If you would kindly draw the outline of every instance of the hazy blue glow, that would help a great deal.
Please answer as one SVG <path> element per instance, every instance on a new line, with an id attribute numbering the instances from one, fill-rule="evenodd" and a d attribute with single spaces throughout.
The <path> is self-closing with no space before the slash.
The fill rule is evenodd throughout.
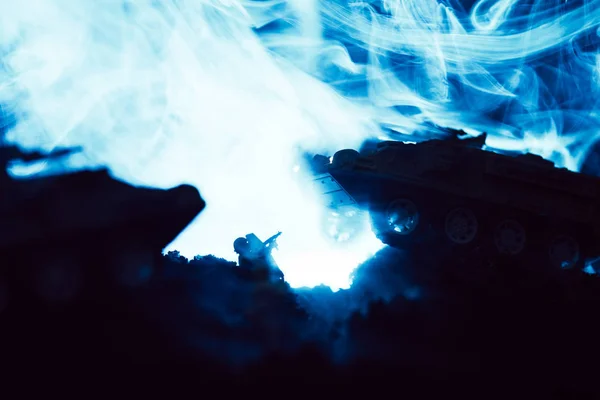
<path id="1" fill-rule="evenodd" d="M 427 135 L 418 129 L 427 121 L 474 131 L 488 130 L 490 146 L 535 152 L 571 169 L 579 169 L 582 155 L 598 136 L 598 83 L 600 68 L 595 27 L 600 23 L 600 0 L 576 1 L 481 0 L 468 11 L 453 0 L 377 1 L 272 0 L 268 1 L 204 0 L 95 0 L 5 0 L 0 2 L 0 101 L 21 113 L 18 125 L 10 133 L 10 138 L 26 146 L 85 145 L 87 159 L 77 159 L 80 165 L 108 164 L 116 175 L 125 179 L 164 187 L 184 182 L 198 185 L 210 206 L 173 245 L 186 255 L 213 253 L 231 259 L 234 238 L 253 231 L 263 239 L 281 229 L 279 263 L 293 286 L 328 284 L 335 288 L 347 286 L 350 271 L 381 246 L 367 230 L 360 246 L 334 246 L 325 240 L 316 194 L 307 189 L 305 170 L 295 168 L 298 148 L 330 153 L 341 147 L 357 147 L 364 138 L 382 135 L 381 127 L 404 133 Z"/>

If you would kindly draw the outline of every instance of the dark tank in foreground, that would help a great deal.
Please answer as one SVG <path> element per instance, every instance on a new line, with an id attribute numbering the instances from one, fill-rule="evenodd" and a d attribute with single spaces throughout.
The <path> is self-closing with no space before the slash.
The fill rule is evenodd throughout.
<path id="1" fill-rule="evenodd" d="M 11 160 L 32 161 L 47 160 L 54 156 L 66 156 L 71 152 L 65 149 L 50 155 L 22 152 L 17 147 L 0 147 L 2 178 L 0 185 L 0 307 L 8 309 L 62 303 L 71 304 L 73 299 L 97 299 L 118 287 L 141 285 L 160 266 L 162 249 L 172 241 L 203 209 L 205 204 L 196 188 L 185 185 L 166 190 L 138 187 L 114 179 L 106 169 L 82 171 L 22 180 L 12 179 L 6 172 L 6 167 Z"/>
<path id="2" fill-rule="evenodd" d="M 333 157 L 315 156 L 313 160 L 315 170 L 319 173 L 316 182 L 331 208 L 342 209 L 355 204 L 370 214 L 372 229 L 384 243 L 397 248 L 463 256 L 475 253 L 491 255 L 496 259 L 521 260 L 536 260 L 532 264 L 540 265 L 542 260 L 557 268 L 582 268 L 586 261 L 600 256 L 600 214 L 599 210 L 600 178 L 555 167 L 553 163 L 533 154 L 504 155 L 482 149 L 487 135 L 463 139 L 463 131 L 448 131 L 453 134 L 449 138 L 413 143 L 385 141 L 366 151 L 340 150 Z"/>

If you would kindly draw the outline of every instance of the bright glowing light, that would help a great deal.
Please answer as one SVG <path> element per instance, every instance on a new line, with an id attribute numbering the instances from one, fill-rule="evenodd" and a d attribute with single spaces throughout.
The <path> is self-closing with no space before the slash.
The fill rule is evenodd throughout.
<path id="1" fill-rule="evenodd" d="M 279 263 L 293 286 L 325 284 L 344 288 L 350 271 L 380 246 L 368 229 L 354 246 L 334 245 L 324 237 L 319 196 L 302 183 L 308 171 L 298 167 L 297 155 L 305 150 L 330 154 L 341 148 L 358 147 L 365 138 L 394 137 L 395 132 L 426 136 L 428 123 L 488 132 L 489 146 L 537 153 L 564 167 L 579 169 L 583 154 L 598 137 L 598 36 L 595 29 L 600 23 L 600 0 L 552 1 L 480 0 L 472 9 L 448 6 L 457 2 L 383 0 L 379 2 L 304 0 L 253 1 L 249 0 L 96 0 L 24 0 L 0 2 L 0 102 L 17 111 L 20 119 L 8 138 L 26 146 L 85 145 L 87 157 L 78 158 L 79 165 L 108 164 L 115 175 L 130 181 L 165 187 L 187 181 L 198 186 L 209 204 L 204 214 L 171 245 L 187 256 L 210 253 L 231 259 L 233 239 L 252 231 L 263 239 L 281 230 Z"/>
<path id="2" fill-rule="evenodd" d="M 311 287 L 323 283 L 335 290 L 348 288 L 351 283 L 350 275 L 359 262 L 364 261 L 382 247 L 381 242 L 372 235 L 365 232 L 356 244 L 345 246 L 334 246 L 324 239 L 317 241 L 307 241 L 303 244 L 294 243 L 295 252 L 288 251 L 278 252 L 274 256 L 277 263 L 285 268 L 285 279 L 296 287 Z M 282 239 L 280 249 L 292 244 Z"/>
<path id="3" fill-rule="evenodd" d="M 135 182 L 166 187 L 185 181 L 198 185 L 209 206 L 191 227 L 171 246 L 187 256 L 210 253 L 232 259 L 234 238 L 253 231 L 263 239 L 280 230 L 285 232 L 280 241 L 281 266 L 293 286 L 337 282 L 369 255 L 370 249 L 359 247 L 350 252 L 332 249 L 326 244 L 319 220 L 321 213 L 318 195 L 303 187 L 292 172 L 300 149 L 324 150 L 355 146 L 375 128 L 365 111 L 336 94 L 331 88 L 268 52 L 251 30 L 253 21 L 238 2 L 196 1 L 151 2 L 111 1 L 88 2 L 26 0 L 10 7 L 5 1 L 0 6 L 0 24 L 4 64 L 0 100 L 15 105 L 25 113 L 9 138 L 26 145 L 84 144 L 90 164 L 107 163 L 116 176 Z M 302 6 L 302 14 L 311 12 Z"/>

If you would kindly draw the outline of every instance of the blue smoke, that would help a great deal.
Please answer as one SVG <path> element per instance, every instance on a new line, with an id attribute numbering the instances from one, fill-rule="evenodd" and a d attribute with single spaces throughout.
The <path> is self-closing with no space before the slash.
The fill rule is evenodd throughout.
<path id="1" fill-rule="evenodd" d="M 102 0 L 91 2 L 63 0 L 24 0 L 0 3 L 0 101 L 19 117 L 8 138 L 24 146 L 85 145 L 87 156 L 69 164 L 69 168 L 107 164 L 115 175 L 132 182 L 165 187 L 187 181 L 198 186 L 209 204 L 203 215 L 171 245 L 187 256 L 211 253 L 231 259 L 234 238 L 252 231 L 262 238 L 283 230 L 277 259 L 292 286 L 312 286 L 323 283 L 335 288 L 348 287 L 352 270 L 382 246 L 367 229 L 351 247 L 332 243 L 323 231 L 319 197 L 307 187 L 308 174 L 297 160 L 303 151 L 331 153 L 342 147 L 357 147 L 364 139 L 409 134 L 420 140 L 427 137 L 431 124 L 489 132 L 489 147 L 536 153 L 574 171 L 580 169 L 585 155 L 598 138 L 598 26 L 600 22 L 600 0 L 576 1 L 444 1 L 198 0 L 149 1 Z"/>

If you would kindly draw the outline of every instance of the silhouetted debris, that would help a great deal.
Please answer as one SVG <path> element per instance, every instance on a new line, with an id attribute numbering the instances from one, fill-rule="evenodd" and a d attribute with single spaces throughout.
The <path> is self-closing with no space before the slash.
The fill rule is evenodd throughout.
<path id="1" fill-rule="evenodd" d="M 3 175 L 0 185 L 2 195 L 0 203 L 0 307 L 8 312 L 14 307 L 17 314 L 32 312 L 45 307 L 75 307 L 74 301 L 92 302 L 103 301 L 104 296 L 120 288 L 136 287 L 148 281 L 153 273 L 158 273 L 162 262 L 161 252 L 203 209 L 205 204 L 195 187 L 183 185 L 167 190 L 136 187 L 113 178 L 106 169 L 90 170 L 26 179 L 12 179 L 5 170 L 11 160 L 34 161 L 70 155 L 73 149 L 59 149 L 47 154 L 25 151 L 13 146 L 0 146 L 0 170 Z"/>
<path id="2" fill-rule="evenodd" d="M 133 295 L 110 297 L 90 308 L 74 308 L 26 319 L 8 318 L 1 334 L 3 360 L 23 370 L 32 358 L 37 360 L 37 372 L 57 358 L 68 360 L 69 372 L 87 364 L 91 369 L 106 365 L 114 382 L 144 382 L 146 388 L 175 383 L 189 387 L 229 379 L 239 383 L 296 382 L 342 384 L 349 379 L 352 387 L 362 384 L 400 385 L 409 393 L 417 393 L 420 386 L 425 385 L 423 393 L 462 389 L 474 390 L 497 386 L 521 390 L 538 387 L 545 393 L 595 393 L 593 365 L 600 355 L 599 328 L 594 316 L 600 304 L 600 285 L 596 276 L 565 271 L 562 275 L 553 276 L 519 273 L 520 269 L 491 275 L 487 280 L 473 281 L 454 275 L 455 264 L 433 269 L 398 251 L 384 250 L 374 259 L 357 270 L 353 288 L 335 293 L 328 289 L 294 291 L 286 284 L 248 282 L 236 275 L 237 264 L 210 256 L 188 260 L 174 251 L 164 257 L 164 269 Z M 387 279 L 400 283 L 396 295 L 376 296 L 376 287 Z M 406 295 L 409 287 L 421 287 L 420 296 Z M 483 265 L 470 264 L 462 267 L 476 270 Z M 419 274 L 402 273 L 421 269 Z"/>

